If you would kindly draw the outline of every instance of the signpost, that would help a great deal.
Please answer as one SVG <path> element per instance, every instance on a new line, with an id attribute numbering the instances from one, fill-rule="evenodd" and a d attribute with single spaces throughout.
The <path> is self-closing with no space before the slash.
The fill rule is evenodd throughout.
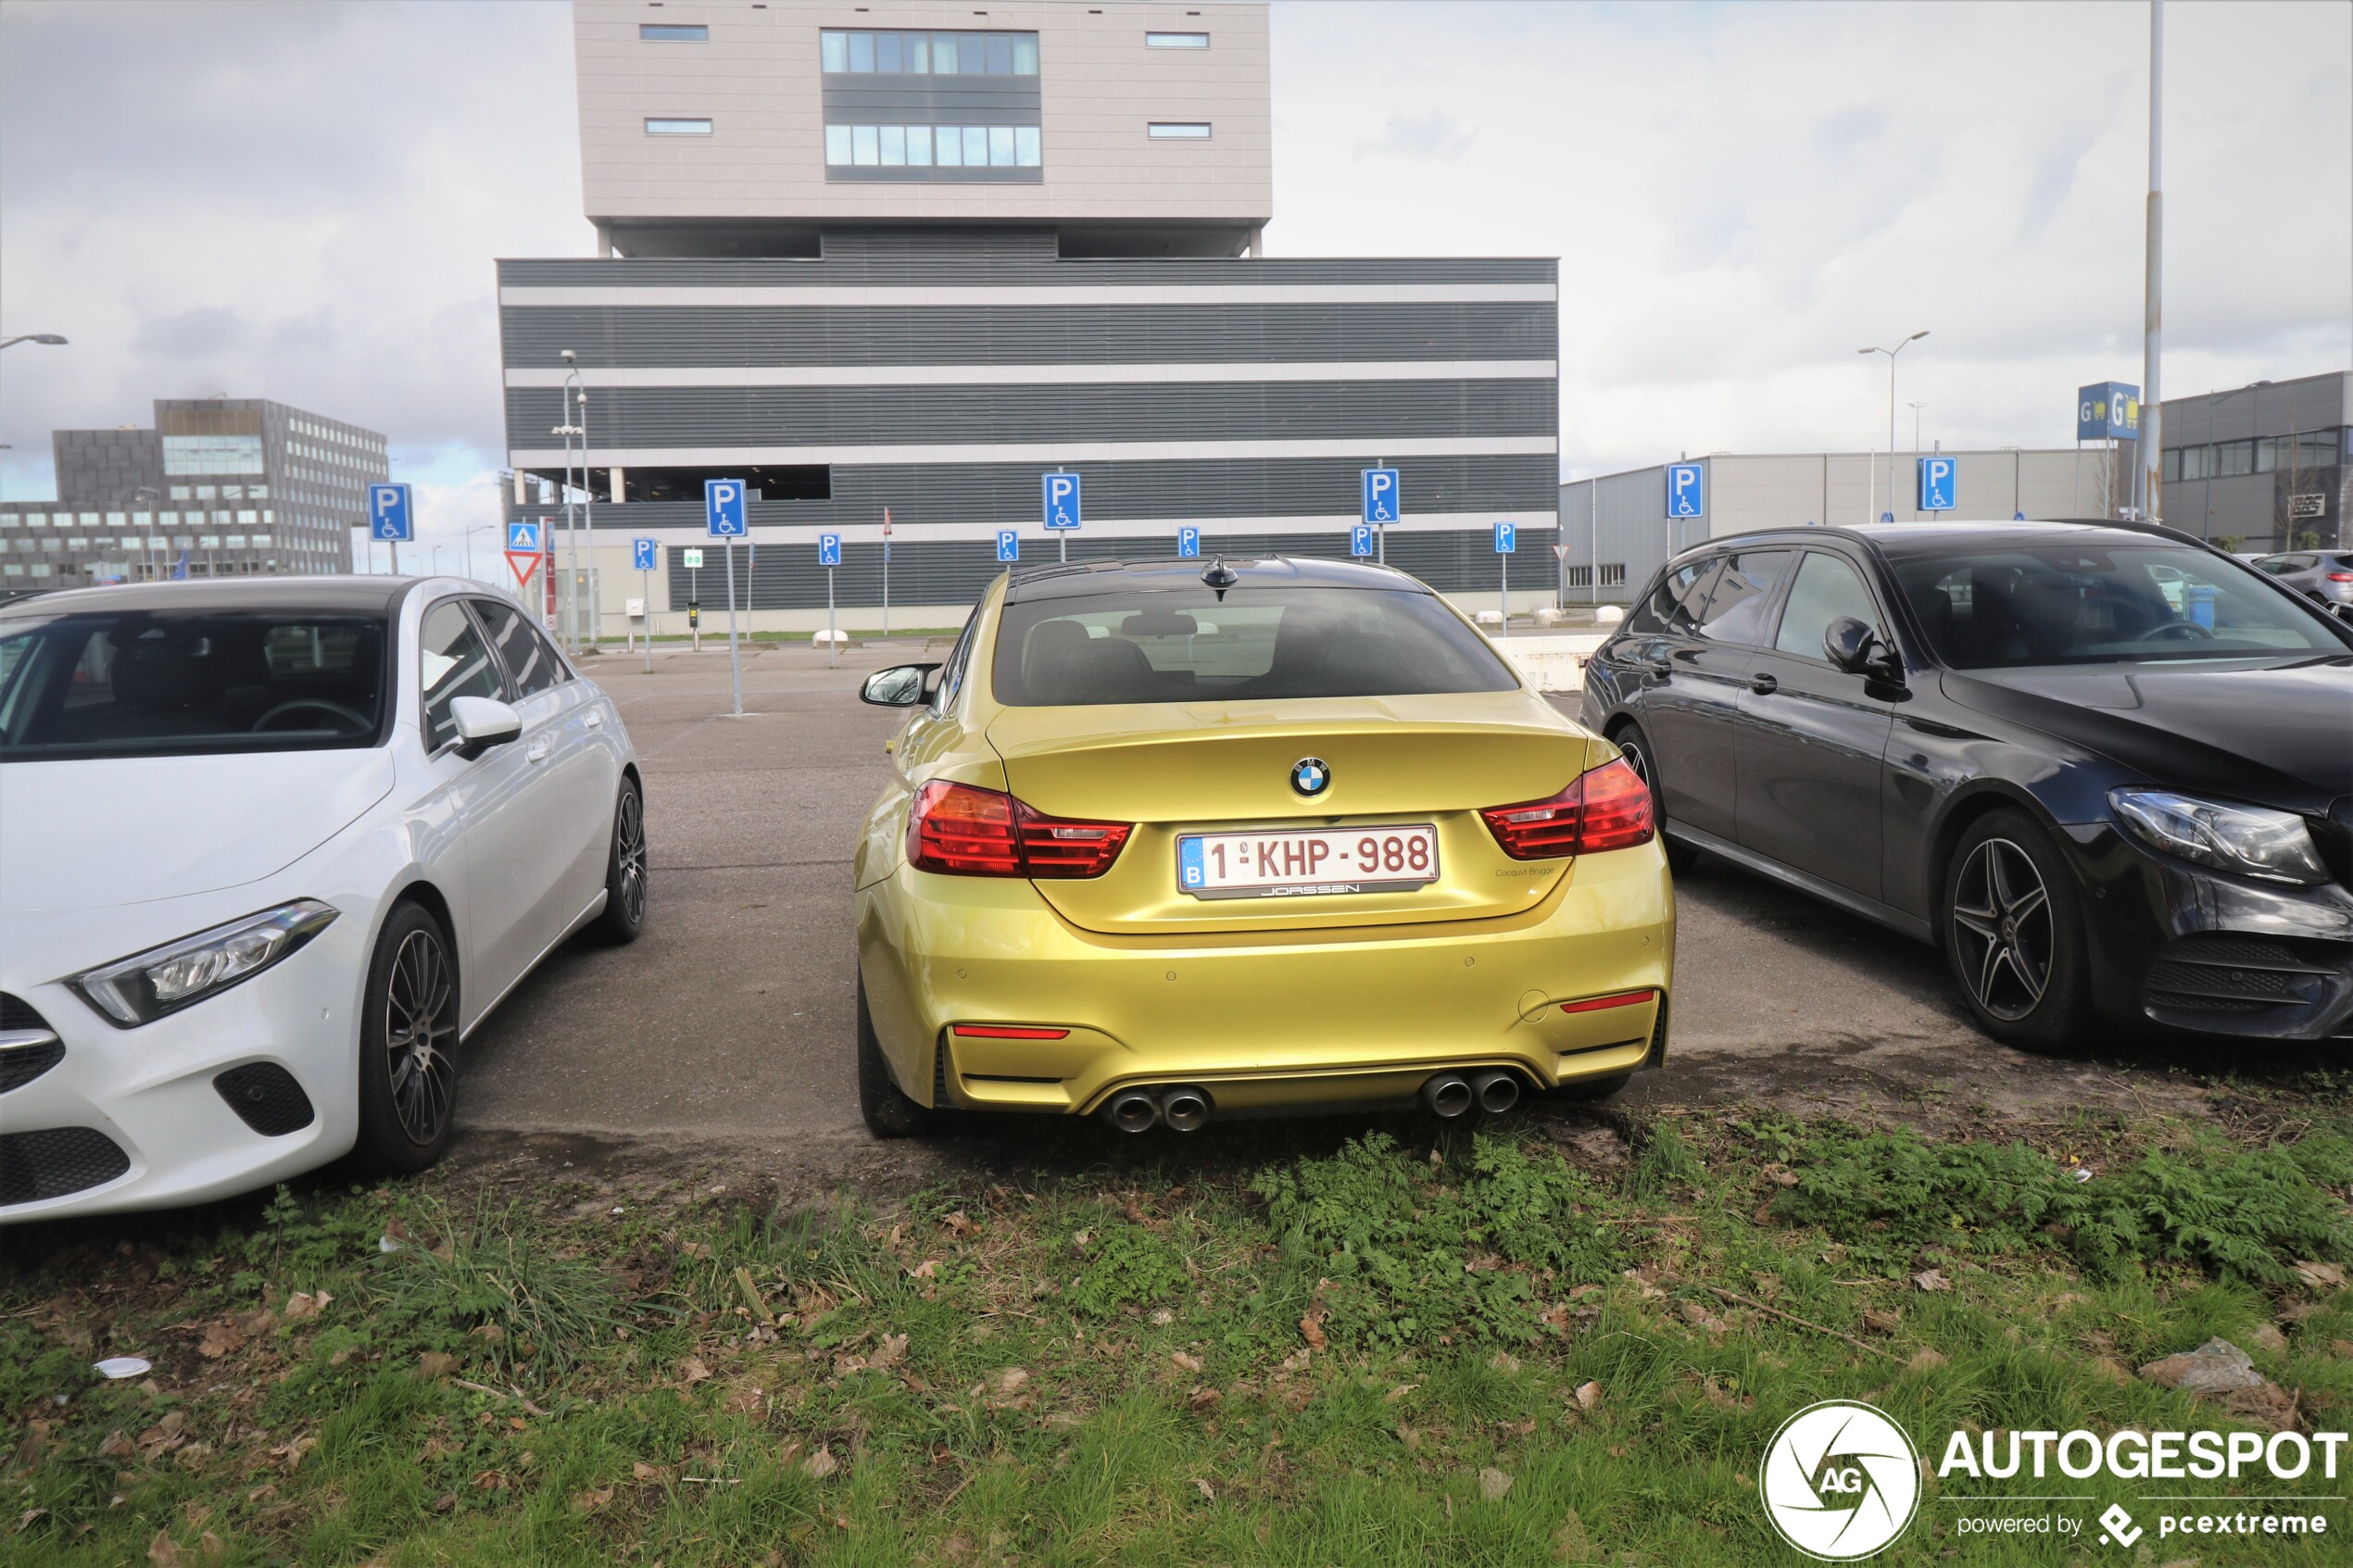
<path id="1" fill-rule="evenodd" d="M 397 483 L 378 483 L 370 484 L 367 491 L 371 538 L 387 544 L 393 575 L 398 575 L 396 544 L 413 539 L 413 519 L 410 486 Z"/>
<path id="2" fill-rule="evenodd" d="M 1516 522 L 1500 521 L 1494 524 L 1494 549 L 1498 556 L 1501 572 L 1500 599 L 1501 619 L 1499 635 L 1507 633 L 1509 618 L 1508 598 L 1508 562 L 1511 555 L 1516 552 Z"/>
<path id="3" fill-rule="evenodd" d="M 827 606 L 828 615 L 827 631 L 828 668 L 837 668 L 837 633 L 836 630 L 835 570 L 839 566 L 841 558 L 841 538 L 838 533 L 822 533 L 819 536 L 819 564 L 825 569 L 828 589 Z"/>
<path id="4" fill-rule="evenodd" d="M 1177 530 L 1177 551 L 1179 558 L 1191 559 L 1200 558 L 1201 534 L 1198 527 L 1185 526 Z"/>
<path id="5" fill-rule="evenodd" d="M 657 569 L 659 547 L 657 540 L 640 536 L 632 539 L 633 563 L 641 575 L 641 614 L 645 627 L 645 672 L 650 674 L 652 671 L 649 573 Z"/>
<path id="6" fill-rule="evenodd" d="M 1667 517 L 1671 524 L 1686 519 L 1703 518 L 1705 514 L 1705 470 L 1702 465 L 1694 463 L 1675 463 L 1667 466 Z M 1670 527 L 1670 553 L 1679 546 L 1679 531 Z"/>
<path id="7" fill-rule="evenodd" d="M 1360 470 L 1361 500 L 1360 521 L 1373 530 L 1376 555 L 1385 564 L 1385 528 L 1390 523 L 1402 521 L 1402 493 L 1399 471 L 1394 468 L 1376 467 Z"/>
<path id="8" fill-rule="evenodd" d="M 1556 578 L 1555 608 L 1565 608 L 1566 592 L 1566 562 L 1570 547 L 1566 542 L 1556 542 L 1551 546 L 1556 560 Z"/>
<path id="9" fill-rule="evenodd" d="M 888 571 L 890 561 L 892 525 L 888 508 L 884 508 L 882 526 L 882 549 L 881 635 L 887 641 L 889 635 L 888 618 Z"/>
<path id="10" fill-rule="evenodd" d="M 542 543 L 539 523 L 528 520 L 508 523 L 505 555 L 517 582 L 519 594 L 528 590 L 532 574 L 540 562 Z"/>
<path id="11" fill-rule="evenodd" d="M 1376 530 L 1374 525 L 1361 522 L 1351 529 L 1350 550 L 1353 558 L 1362 558 L 1374 556 L 1376 548 L 1375 537 Z"/>
<path id="12" fill-rule="evenodd" d="M 1066 544 L 1068 532 L 1076 530 L 1082 526 L 1081 476 L 1074 472 L 1056 470 L 1043 475 L 1041 482 L 1042 507 L 1044 526 L 1057 534 L 1059 559 L 1067 560 Z"/>
<path id="13" fill-rule="evenodd" d="M 1017 563 L 1019 559 L 1019 548 L 1017 533 L 1014 530 L 999 530 L 996 536 L 996 558 L 999 563 Z"/>
<path id="14" fill-rule="evenodd" d="M 740 662 L 732 558 L 732 541 L 748 535 L 745 482 L 739 479 L 713 479 L 705 481 L 707 531 L 711 537 L 722 541 L 726 558 L 731 684 L 734 716 L 743 715 Z"/>
<path id="15" fill-rule="evenodd" d="M 1957 460 L 1948 455 L 1921 456 L 1918 460 L 1918 510 L 1931 513 L 1957 509 Z"/>

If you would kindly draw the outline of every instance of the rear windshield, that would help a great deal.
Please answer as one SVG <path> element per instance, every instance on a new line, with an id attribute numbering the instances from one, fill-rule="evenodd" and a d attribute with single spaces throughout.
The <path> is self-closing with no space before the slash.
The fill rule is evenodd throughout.
<path id="1" fill-rule="evenodd" d="M 1894 573 L 1942 660 L 1961 669 L 2256 656 L 2284 653 L 2344 653 L 2346 646 L 2303 602 L 2236 565 L 2195 549 L 2159 546 L 2102 548 L 2055 543 L 2048 545 L 2007 544 L 1991 548 L 1902 558 Z"/>
<path id="2" fill-rule="evenodd" d="M 0 620 L 0 761 L 93 756 L 193 754 L 367 746 L 376 743 L 384 706 L 384 628 L 379 620 L 343 614 L 145 611 Z"/>
<path id="3" fill-rule="evenodd" d="M 999 629 L 992 672 L 996 700 L 1009 706 L 1056 706 L 1461 693 L 1514 690 L 1517 678 L 1489 644 L 1430 595 L 1412 592 L 1288 586 L 1228 590 L 1223 603 L 1207 588 L 1120 593 L 1011 604 Z"/>

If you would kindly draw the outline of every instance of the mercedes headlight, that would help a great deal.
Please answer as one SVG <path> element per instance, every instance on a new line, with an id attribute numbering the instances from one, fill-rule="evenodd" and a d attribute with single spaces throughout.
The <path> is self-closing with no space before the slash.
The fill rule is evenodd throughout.
<path id="1" fill-rule="evenodd" d="M 182 1009 L 254 976 L 297 950 L 338 917 L 335 909 L 317 900 L 302 899 L 239 919 L 73 977 L 71 985 L 120 1027 L 134 1027 Z"/>
<path id="2" fill-rule="evenodd" d="M 2302 818 L 2291 812 L 2212 801 L 2171 792 L 2137 788 L 2111 789 L 2108 798 L 2120 821 L 2136 837 L 2152 847 L 2203 865 L 2271 881 L 2301 884 L 2322 884 L 2332 879 Z"/>

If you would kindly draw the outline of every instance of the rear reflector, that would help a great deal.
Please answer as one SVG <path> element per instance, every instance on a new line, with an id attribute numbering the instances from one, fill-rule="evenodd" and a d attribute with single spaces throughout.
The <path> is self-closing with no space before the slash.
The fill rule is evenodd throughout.
<path id="1" fill-rule="evenodd" d="M 1562 1004 L 1561 1010 L 1566 1013 L 1580 1013 L 1643 1004 L 1653 1001 L 1658 993 L 1648 988 L 1581 999 Z"/>
<path id="2" fill-rule="evenodd" d="M 1504 852 L 1516 859 L 1554 859 L 1634 847 L 1650 841 L 1655 833 L 1650 792 L 1622 758 L 1587 771 L 1558 795 L 1548 799 L 1483 809 L 1480 813 Z"/>
<path id="3" fill-rule="evenodd" d="M 1111 869 L 1132 829 L 1132 824 L 1061 819 L 1046 816 L 1009 794 L 937 779 L 922 785 L 910 810 L 906 852 L 910 863 L 918 869 L 949 874 L 1061 879 L 1092 878 Z"/>
<path id="4" fill-rule="evenodd" d="M 1057 1040 L 1069 1037 L 1070 1030 L 1002 1026 L 957 1024 L 950 1027 L 959 1037 L 1020 1040 Z"/>

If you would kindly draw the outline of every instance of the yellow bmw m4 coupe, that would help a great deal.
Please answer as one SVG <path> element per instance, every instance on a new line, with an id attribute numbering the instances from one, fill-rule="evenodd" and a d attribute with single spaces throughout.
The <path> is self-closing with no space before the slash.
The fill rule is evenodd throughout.
<path id="1" fill-rule="evenodd" d="M 1413 577 L 1386 568 L 1309 559 L 1074 563 L 1010 572 L 988 589 L 945 663 L 888 668 L 865 681 L 865 701 L 914 710 L 891 745 L 896 774 L 866 819 L 855 851 L 859 1073 L 864 1119 L 879 1137 L 922 1133 L 935 1110 L 1103 1116 L 1122 1130 L 1191 1129 L 1229 1115 L 1422 1102 L 1440 1117 L 1509 1110 L 1524 1089 L 1610 1091 L 1665 1056 L 1674 929 L 1671 886 L 1647 788 L 1611 746 L 1555 710 L 1445 601 Z"/>

